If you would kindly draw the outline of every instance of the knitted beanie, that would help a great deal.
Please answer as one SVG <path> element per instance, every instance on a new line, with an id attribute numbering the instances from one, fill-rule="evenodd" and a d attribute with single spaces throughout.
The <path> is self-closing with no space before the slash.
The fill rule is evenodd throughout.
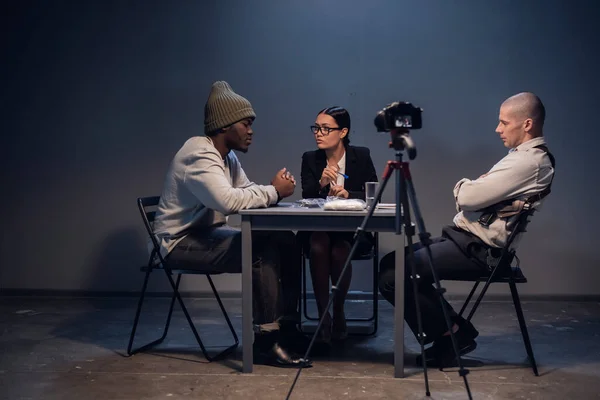
<path id="1" fill-rule="evenodd" d="M 227 82 L 223 81 L 217 81 L 213 83 L 205 108 L 204 130 L 206 134 L 231 125 L 246 118 L 255 118 L 256 115 L 249 101 L 243 97 L 235 93 Z"/>

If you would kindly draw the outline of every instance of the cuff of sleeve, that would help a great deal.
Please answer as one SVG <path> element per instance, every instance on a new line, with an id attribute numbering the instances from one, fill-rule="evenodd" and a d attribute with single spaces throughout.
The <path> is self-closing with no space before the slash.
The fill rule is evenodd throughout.
<path id="1" fill-rule="evenodd" d="M 464 183 L 469 181 L 469 179 L 465 178 L 463 178 L 457 182 L 453 190 L 454 197 L 457 198 L 460 190 L 460 188 Z"/>
<path id="2" fill-rule="evenodd" d="M 269 193 L 269 204 L 271 205 L 279 203 L 279 202 L 282 199 L 279 193 L 274 186 L 270 185 L 269 188 L 268 195 Z"/>
<path id="3" fill-rule="evenodd" d="M 327 196 L 329 192 L 330 188 L 330 185 L 326 185 L 326 186 L 322 188 L 319 190 L 319 194 L 322 196 Z"/>
<path id="4" fill-rule="evenodd" d="M 464 183 L 469 181 L 469 179 L 465 178 L 463 178 L 457 182 L 453 190 L 454 200 L 455 198 L 456 211 L 460 213 L 461 209 L 458 203 L 458 198 L 459 192 L 461 187 Z"/>

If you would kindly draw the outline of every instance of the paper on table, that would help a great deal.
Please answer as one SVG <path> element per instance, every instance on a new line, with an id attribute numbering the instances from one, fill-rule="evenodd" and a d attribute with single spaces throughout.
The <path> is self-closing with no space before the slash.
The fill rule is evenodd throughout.
<path id="1" fill-rule="evenodd" d="M 387 209 L 394 209 L 396 208 L 396 204 L 394 203 L 378 203 L 376 207 L 376 209 L 380 208 Z"/>

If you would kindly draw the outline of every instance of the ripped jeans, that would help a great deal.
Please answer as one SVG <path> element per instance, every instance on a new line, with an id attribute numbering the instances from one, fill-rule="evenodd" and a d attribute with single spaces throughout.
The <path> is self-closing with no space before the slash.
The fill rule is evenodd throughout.
<path id="1" fill-rule="evenodd" d="M 301 252 L 294 233 L 290 231 L 252 231 L 252 243 L 253 315 L 255 331 L 266 332 L 278 330 L 282 321 L 288 321 L 292 323 L 299 323 L 299 306 L 301 270 Z M 223 273 L 241 273 L 241 230 L 227 226 L 193 231 L 180 241 L 169 254 L 166 259 L 172 269 L 200 270 L 204 273 L 218 274 Z"/>

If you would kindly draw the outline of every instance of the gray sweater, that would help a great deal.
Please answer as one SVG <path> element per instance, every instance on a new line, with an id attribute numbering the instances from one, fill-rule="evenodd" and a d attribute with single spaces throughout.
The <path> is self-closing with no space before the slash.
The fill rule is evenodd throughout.
<path id="1" fill-rule="evenodd" d="M 248 179 L 234 152 L 229 152 L 224 160 L 216 149 L 209 137 L 200 136 L 190 138 L 176 154 L 169 167 L 155 218 L 154 229 L 161 247 L 161 252 L 164 257 L 192 230 L 222 225 L 226 222 L 225 216 L 245 209 L 266 207 L 276 203 L 278 197 L 275 188 L 271 185 L 264 186 L 255 184 Z"/>

